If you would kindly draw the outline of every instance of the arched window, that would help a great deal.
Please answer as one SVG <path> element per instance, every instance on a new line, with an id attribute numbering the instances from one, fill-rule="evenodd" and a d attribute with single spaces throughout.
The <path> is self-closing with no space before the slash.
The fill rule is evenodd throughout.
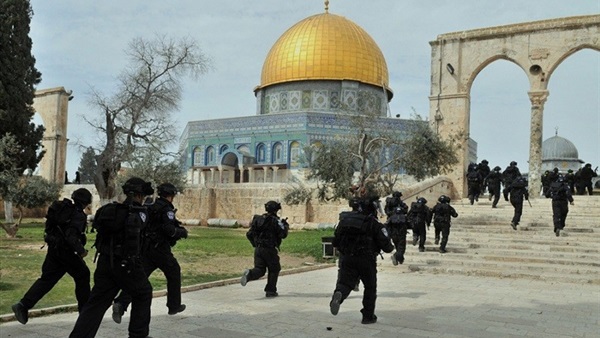
<path id="1" fill-rule="evenodd" d="M 262 143 L 261 143 L 257 145 L 256 150 L 256 156 L 255 154 L 258 163 L 265 163 L 266 159 L 266 148 L 264 144 Z"/>
<path id="2" fill-rule="evenodd" d="M 219 150 L 219 154 L 221 155 L 226 151 L 228 150 L 228 146 L 226 145 L 222 145 Z"/>
<path id="3" fill-rule="evenodd" d="M 199 166 L 203 165 L 202 150 L 200 147 L 195 147 L 193 151 L 193 158 L 192 160 L 193 166 Z"/>
<path id="4" fill-rule="evenodd" d="M 238 152 L 245 155 L 250 156 L 250 151 L 248 146 L 246 145 L 241 145 L 237 147 Z"/>
<path id="5" fill-rule="evenodd" d="M 273 145 L 272 159 L 272 163 L 281 163 L 283 159 L 283 147 L 281 143 L 279 142 L 278 142 Z"/>
<path id="6" fill-rule="evenodd" d="M 205 158 L 206 165 L 211 165 L 215 163 L 216 162 L 215 149 L 213 146 L 210 146 L 206 149 Z"/>
<path id="7" fill-rule="evenodd" d="M 296 167 L 300 166 L 300 155 L 301 151 L 300 147 L 300 143 L 296 141 L 294 141 L 290 143 L 290 166 L 292 167 Z"/>

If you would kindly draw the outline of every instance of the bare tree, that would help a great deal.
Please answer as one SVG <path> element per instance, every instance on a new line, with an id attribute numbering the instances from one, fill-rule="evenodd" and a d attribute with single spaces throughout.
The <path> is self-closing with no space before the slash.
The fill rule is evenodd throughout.
<path id="1" fill-rule="evenodd" d="M 98 149 L 96 158 L 97 168 L 94 177 L 94 182 L 103 204 L 117 195 L 115 180 L 123 162 L 131 160 L 139 147 L 151 148 L 160 153 L 166 153 L 166 147 L 176 136 L 171 114 L 179 109 L 182 91 L 182 79 L 186 76 L 197 78 L 208 71 L 210 67 L 210 60 L 198 47 L 195 41 L 185 38 L 177 41 L 161 36 L 150 41 L 140 38 L 133 39 L 126 54 L 130 57 L 130 64 L 118 78 L 119 85 L 116 92 L 109 98 L 94 90 L 92 94 L 90 103 L 102 113 L 101 118 L 94 120 L 86 120 L 92 127 L 96 128 L 105 143 Z"/>

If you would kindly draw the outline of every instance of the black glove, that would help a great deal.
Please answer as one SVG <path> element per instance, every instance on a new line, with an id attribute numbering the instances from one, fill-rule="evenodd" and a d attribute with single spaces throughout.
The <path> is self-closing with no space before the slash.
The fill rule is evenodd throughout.
<path id="1" fill-rule="evenodd" d="M 177 229 L 176 236 L 179 238 L 187 238 L 188 236 L 188 230 L 183 227 L 181 227 Z"/>

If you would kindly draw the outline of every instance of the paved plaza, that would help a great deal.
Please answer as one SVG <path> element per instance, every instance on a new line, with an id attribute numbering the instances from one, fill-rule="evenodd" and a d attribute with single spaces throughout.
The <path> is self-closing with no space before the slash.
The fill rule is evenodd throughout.
<path id="1" fill-rule="evenodd" d="M 278 285 L 280 297 L 265 299 L 263 290 L 266 280 L 253 281 L 243 288 L 237 280 L 225 281 L 225 285 L 183 293 L 183 302 L 187 304 L 187 311 L 175 316 L 168 316 L 164 297 L 155 298 L 152 305 L 152 318 L 150 336 L 155 337 L 201 337 L 232 338 L 265 337 L 445 337 L 600 337 L 600 285 L 587 284 L 553 283 L 523 279 L 508 279 L 409 272 L 405 266 L 393 267 L 388 259 L 384 261 L 379 260 L 377 313 L 378 323 L 369 325 L 361 325 L 362 284 L 360 292 L 353 292 L 343 304 L 337 317 L 330 314 L 328 304 L 336 281 L 337 267 L 332 267 L 281 276 Z M 30 319 L 26 326 L 14 321 L 0 325 L 0 336 L 26 338 L 67 337 L 77 317 L 76 313 L 65 313 Z M 129 317 L 127 313 L 121 325 L 113 322 L 108 310 L 97 337 L 126 337 Z"/>

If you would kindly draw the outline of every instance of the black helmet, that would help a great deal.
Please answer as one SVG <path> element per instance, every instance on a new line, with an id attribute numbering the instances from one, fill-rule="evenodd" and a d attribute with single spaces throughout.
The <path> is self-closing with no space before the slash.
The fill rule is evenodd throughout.
<path id="1" fill-rule="evenodd" d="M 574 170 L 570 169 L 569 168 L 568 173 L 573 173 L 573 171 Z"/>
<path id="2" fill-rule="evenodd" d="M 484 160 L 481 161 L 481 163 L 486 164 L 490 163 L 488 161 L 484 159 Z"/>
<path id="3" fill-rule="evenodd" d="M 162 197 L 174 196 L 178 193 L 177 189 L 173 184 L 169 183 L 163 183 L 157 187 L 158 195 Z"/>
<path id="4" fill-rule="evenodd" d="M 558 173 L 559 172 L 559 168 L 555 167 L 553 170 L 554 173 Z"/>
<path id="5" fill-rule="evenodd" d="M 450 198 L 449 197 L 445 195 L 441 195 L 438 200 L 441 203 L 448 203 L 450 202 Z"/>
<path id="6" fill-rule="evenodd" d="M 559 183 L 565 182 L 565 177 L 563 175 L 559 175 L 557 179 L 557 182 L 561 182 Z"/>
<path id="7" fill-rule="evenodd" d="M 395 198 L 400 198 L 402 195 L 403 194 L 399 191 L 394 191 L 392 195 Z"/>
<path id="8" fill-rule="evenodd" d="M 517 164 L 517 162 L 515 161 L 511 161 L 510 164 L 512 166 L 516 166 Z"/>
<path id="9" fill-rule="evenodd" d="M 500 166 L 496 166 L 496 168 L 495 166 L 493 170 L 496 171 L 500 171 L 501 169 L 501 167 Z"/>
<path id="10" fill-rule="evenodd" d="M 122 187 L 124 193 L 128 195 L 131 194 L 139 194 L 147 196 L 147 195 L 151 195 L 155 192 L 150 182 L 147 182 L 140 178 L 136 177 L 131 177 L 133 178 L 128 179 Z"/>
<path id="11" fill-rule="evenodd" d="M 426 204 L 427 202 L 427 200 L 423 197 L 421 197 L 417 199 L 417 203 L 422 204 Z"/>
<path id="12" fill-rule="evenodd" d="M 354 197 L 352 199 L 351 197 L 348 201 L 349 206 L 354 210 L 358 210 L 360 204 L 360 200 L 358 198 Z"/>
<path id="13" fill-rule="evenodd" d="M 377 214 L 377 210 L 375 206 L 375 202 L 379 199 L 375 197 L 370 198 L 366 197 L 358 200 L 359 207 L 358 211 L 363 214 L 366 215 L 375 215 Z"/>
<path id="14" fill-rule="evenodd" d="M 278 210 L 281 210 L 281 204 L 275 201 L 269 201 L 264 205 L 265 207 L 265 211 L 269 213 L 277 213 Z"/>
<path id="15" fill-rule="evenodd" d="M 80 188 L 72 192 L 71 199 L 74 201 L 79 203 L 84 207 L 92 203 L 92 195 L 90 191 L 84 188 Z"/>

